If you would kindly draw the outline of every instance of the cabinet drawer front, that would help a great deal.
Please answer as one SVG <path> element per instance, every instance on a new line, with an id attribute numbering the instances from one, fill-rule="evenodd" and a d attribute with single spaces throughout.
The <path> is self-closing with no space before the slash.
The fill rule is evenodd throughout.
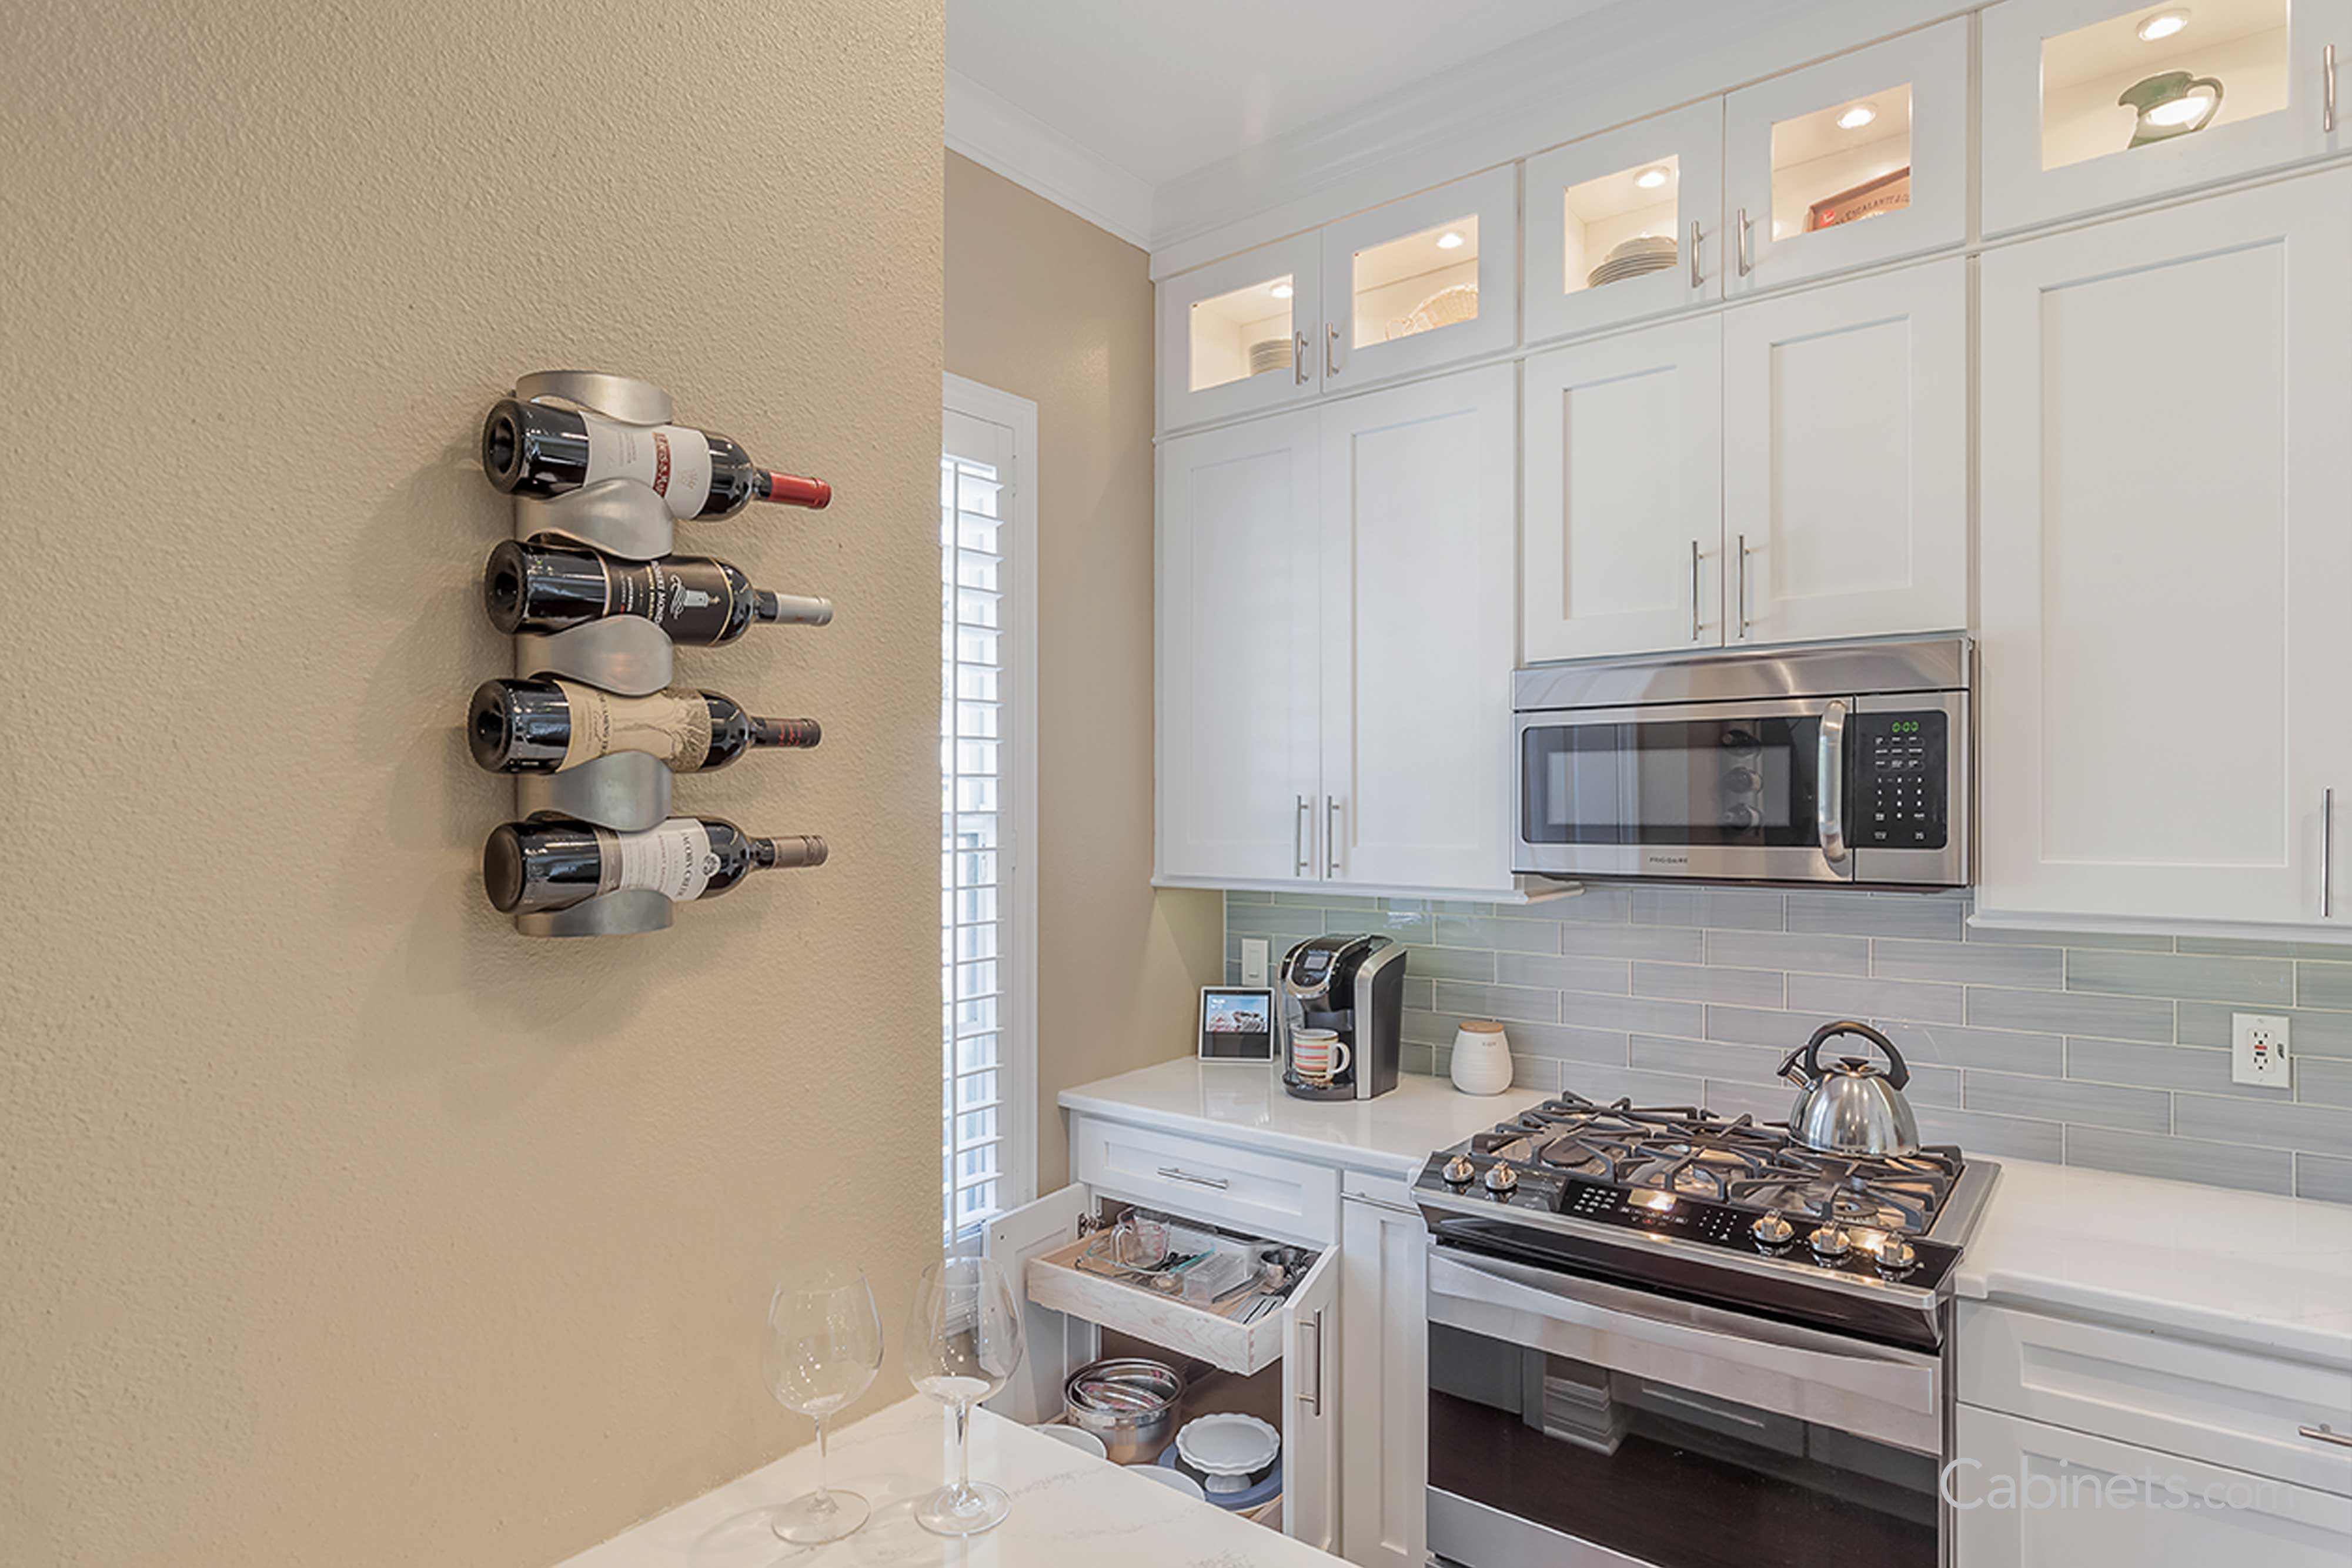
<path id="1" fill-rule="evenodd" d="M 1074 1133 L 1078 1179 L 1106 1194 L 1296 1243 L 1320 1246 L 1336 1239 L 1339 1173 L 1330 1168 L 1084 1117 Z"/>
<path id="2" fill-rule="evenodd" d="M 2337 1568 L 2352 1556 L 2352 1500 L 2240 1471 L 2182 1459 L 2110 1439 L 1964 1406 L 1956 1413 L 1954 1461 L 1945 1483 L 1957 1520 L 1957 1561 L 1966 1568 Z"/>
<path id="3" fill-rule="evenodd" d="M 1029 1261 L 1025 1282 L 1027 1298 L 1036 1304 L 1203 1361 L 1229 1373 L 1248 1376 L 1273 1364 L 1283 1355 L 1287 1319 L 1275 1312 L 1245 1324 L 1232 1314 L 1166 1296 L 1076 1268 L 1072 1256 L 1088 1242 L 1084 1241 L 1049 1256 Z"/>
<path id="4" fill-rule="evenodd" d="M 2352 1369 L 2325 1367 L 1970 1303 L 1959 1312 L 1958 1383 L 1963 1402 L 2352 1498 L 2352 1449 L 2299 1435 L 2301 1428 L 2326 1424 L 2338 1433 L 2352 1430 Z"/>

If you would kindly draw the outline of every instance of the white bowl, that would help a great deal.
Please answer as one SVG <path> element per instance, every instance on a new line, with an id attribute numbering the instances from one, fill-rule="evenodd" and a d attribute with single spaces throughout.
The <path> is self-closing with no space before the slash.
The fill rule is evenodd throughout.
<path id="1" fill-rule="evenodd" d="M 1103 1440 L 1095 1434 L 1066 1424 L 1053 1424 L 1032 1427 L 1040 1435 L 1087 1453 L 1097 1458 L 1108 1458 L 1108 1449 Z"/>
<path id="2" fill-rule="evenodd" d="M 1205 1477 L 1207 1490 L 1227 1492 L 1245 1490 L 1253 1474 L 1272 1465 L 1280 1449 L 1280 1434 L 1267 1423 L 1242 1413 L 1219 1413 L 1198 1417 L 1180 1430 L 1174 1442 L 1180 1458 Z"/>
<path id="3" fill-rule="evenodd" d="M 1196 1500 L 1205 1501 L 1205 1495 L 1200 1484 L 1180 1471 L 1150 1465 L 1127 1467 L 1129 1473 L 1157 1483 Z"/>

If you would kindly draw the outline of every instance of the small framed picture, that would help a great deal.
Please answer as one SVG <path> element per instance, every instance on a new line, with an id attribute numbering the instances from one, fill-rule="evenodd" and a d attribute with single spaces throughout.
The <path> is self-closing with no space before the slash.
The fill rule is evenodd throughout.
<path id="1" fill-rule="evenodd" d="M 1205 1061 L 1266 1062 L 1275 1060 L 1275 993 L 1271 988 L 1214 986 L 1202 988 L 1199 1030 L 1199 1056 Z"/>

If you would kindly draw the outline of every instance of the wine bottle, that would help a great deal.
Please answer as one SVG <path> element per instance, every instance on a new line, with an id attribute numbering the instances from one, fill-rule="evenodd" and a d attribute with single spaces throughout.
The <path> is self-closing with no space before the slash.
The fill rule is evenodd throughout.
<path id="1" fill-rule="evenodd" d="M 483 683 L 473 695 L 467 723 L 467 737 L 475 759 L 486 770 L 512 773 L 554 773 L 624 750 L 648 754 L 679 773 L 721 768 L 755 747 L 814 748 L 822 738 L 816 720 L 758 718 L 721 694 L 677 686 L 643 698 L 622 696 L 562 679 L 497 679 Z"/>
<path id="2" fill-rule="evenodd" d="M 755 499 L 819 509 L 830 504 L 831 488 L 824 481 L 761 469 L 731 438 L 684 425 L 633 425 L 582 411 L 509 398 L 495 403 L 483 426 L 482 467 L 494 487 L 504 493 L 544 497 L 557 496 L 604 479 L 622 476 L 640 481 L 662 496 L 674 517 L 720 518 L 734 516 Z"/>
<path id="3" fill-rule="evenodd" d="M 672 818 L 647 831 L 625 833 L 576 821 L 542 820 L 505 823 L 493 830 L 484 850 L 483 880 L 491 903 L 503 914 L 556 911 L 617 890 L 642 889 L 657 892 L 678 903 L 730 892 L 755 869 L 815 867 L 828 857 L 822 837 L 753 838 L 722 819 Z"/>
<path id="4" fill-rule="evenodd" d="M 493 549 L 485 570 L 485 603 L 493 623 L 503 632 L 549 633 L 611 616 L 632 615 L 652 621 L 677 642 L 713 645 L 735 641 L 754 621 L 812 625 L 829 624 L 833 609 L 829 600 L 755 590 L 740 569 L 721 559 L 675 555 L 646 562 L 615 560 L 586 548 L 534 540 L 528 543 L 509 540 Z"/>

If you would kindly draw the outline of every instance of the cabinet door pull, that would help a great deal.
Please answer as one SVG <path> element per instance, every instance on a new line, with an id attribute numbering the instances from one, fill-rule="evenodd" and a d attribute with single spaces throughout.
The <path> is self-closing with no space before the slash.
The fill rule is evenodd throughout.
<path id="1" fill-rule="evenodd" d="M 1738 274 L 1742 277 L 1748 277 L 1751 271 L 1748 243 L 1748 221 L 1746 210 L 1742 208 L 1738 211 L 1736 228 L 1737 259 Z"/>
<path id="2" fill-rule="evenodd" d="M 2323 1423 L 2316 1426 L 2305 1426 L 2299 1427 L 2299 1435 L 2304 1437 L 2347 1448 L 2352 1448 L 2352 1432 L 2339 1433 L 2328 1424 Z"/>
<path id="3" fill-rule="evenodd" d="M 1312 868 L 1312 857 L 1308 843 L 1312 817 L 1312 802 L 1306 794 L 1296 796 L 1297 804 L 1294 821 L 1294 873 L 1300 876 L 1310 874 Z"/>
<path id="4" fill-rule="evenodd" d="M 1326 878 L 1337 878 L 1339 871 L 1339 862 L 1337 849 L 1336 831 L 1339 804 L 1335 796 L 1327 796 L 1325 828 Z"/>
<path id="5" fill-rule="evenodd" d="M 1690 638 L 1695 643 L 1700 640 L 1702 632 L 1700 593 L 1700 574 L 1701 543 L 1694 538 L 1690 545 L 1690 560 L 1689 564 L 1691 622 Z"/>
<path id="6" fill-rule="evenodd" d="M 1333 324 L 1328 327 L 1326 362 L 1326 375 L 1335 377 L 1341 372 L 1337 359 L 1340 332 L 1339 325 Z"/>
<path id="7" fill-rule="evenodd" d="M 1230 1184 L 1227 1178 L 1206 1176 L 1186 1172 L 1178 1166 L 1158 1167 L 1157 1175 L 1164 1178 L 1221 1191 L 1229 1189 Z"/>
<path id="8" fill-rule="evenodd" d="M 1307 335 L 1301 329 L 1295 334 L 1294 355 L 1294 384 L 1302 386 L 1307 384 L 1308 375 L 1306 368 L 1309 346 Z"/>
<path id="9" fill-rule="evenodd" d="M 1315 1351 L 1311 1360 L 1314 1373 L 1312 1392 L 1302 1390 L 1297 1396 L 1298 1402 L 1308 1406 L 1312 1416 L 1319 1418 L 1323 1413 L 1323 1363 L 1324 1350 L 1323 1327 L 1323 1310 L 1318 1309 L 1311 1317 L 1298 1325 L 1302 1333 L 1311 1327 L 1315 1336 Z"/>
<path id="10" fill-rule="evenodd" d="M 1423 1218 L 1422 1211 L 1416 1207 L 1399 1204 L 1357 1193 L 1346 1192 L 1341 1195 L 1343 1202 L 1354 1204 L 1419 1220 Z"/>
<path id="11" fill-rule="evenodd" d="M 1750 626 L 1748 581 L 1748 549 L 1744 533 L 1738 536 L 1737 603 L 1738 623 L 1738 634 L 1743 641 L 1748 634 Z"/>
<path id="12" fill-rule="evenodd" d="M 1690 225 L 1690 287 L 1694 291 L 1703 287 L 1703 277 L 1700 265 L 1700 253 L 1701 233 L 1699 221 L 1694 219 Z"/>
<path id="13" fill-rule="evenodd" d="M 2332 918 L 2332 865 L 2333 860 L 2332 804 L 2333 788 L 2324 788 L 2322 804 L 2322 883 L 2320 893 L 2320 914 L 2323 918 Z"/>
<path id="14" fill-rule="evenodd" d="M 1848 849 L 1843 834 L 1845 765 L 1843 733 L 1849 706 L 1843 700 L 1832 700 L 1827 705 L 1821 719 L 1817 747 L 1817 775 L 1815 782 L 1817 807 L 1817 835 L 1824 860 L 1833 867 L 1847 858 Z"/>
<path id="15" fill-rule="evenodd" d="M 2332 43 L 2325 47 L 2323 59 L 2323 133 L 2333 134 L 2336 129 L 2336 47 Z"/>

